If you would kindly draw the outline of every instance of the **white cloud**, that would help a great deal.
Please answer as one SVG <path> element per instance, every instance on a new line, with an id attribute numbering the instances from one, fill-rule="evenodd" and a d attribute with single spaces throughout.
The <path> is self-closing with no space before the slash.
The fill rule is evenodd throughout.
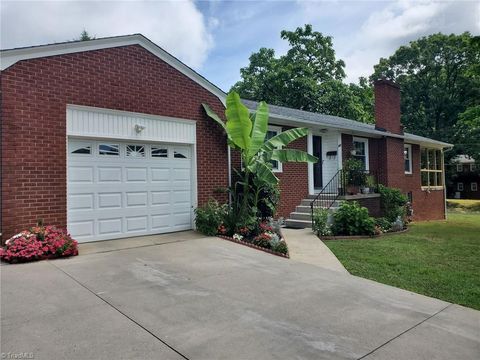
<path id="1" fill-rule="evenodd" d="M 420 37 L 439 32 L 447 34 L 469 31 L 475 34 L 480 33 L 480 2 L 458 1 L 441 2 L 432 0 L 424 1 L 411 1 L 401 0 L 388 4 L 383 8 L 371 13 L 360 28 L 357 34 L 348 41 L 341 41 L 338 54 L 346 61 L 347 67 L 348 81 L 356 82 L 359 76 L 369 76 L 373 71 L 373 65 L 377 64 L 380 58 L 390 56 L 399 46 L 404 45 Z"/>
<path id="2" fill-rule="evenodd" d="M 186 1 L 45 1 L 25 2 L 1 1 L 1 48 L 6 48 L 35 45 L 70 40 L 78 36 L 84 28 L 91 34 L 100 37 L 137 33 L 141 33 L 163 48 L 194 68 L 200 68 L 206 59 L 214 44 L 210 30 L 216 26 L 215 19 L 206 19 L 192 0 Z"/>

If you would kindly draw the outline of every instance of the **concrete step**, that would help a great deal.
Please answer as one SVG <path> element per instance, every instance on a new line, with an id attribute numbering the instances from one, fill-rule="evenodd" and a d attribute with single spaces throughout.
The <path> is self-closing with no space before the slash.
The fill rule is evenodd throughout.
<path id="1" fill-rule="evenodd" d="M 289 219 L 296 220 L 307 220 L 311 221 L 311 215 L 310 213 L 300 212 L 293 212 L 291 213 L 290 214 Z"/>
<path id="2" fill-rule="evenodd" d="M 308 206 L 304 205 L 298 205 L 300 206 L 296 206 L 295 212 L 302 213 L 306 213 L 310 214 L 311 212 L 311 208 L 308 204 Z"/>
<path id="3" fill-rule="evenodd" d="M 285 222 L 286 227 L 293 228 L 310 228 L 311 226 L 311 221 L 309 220 L 301 220 L 287 219 Z"/>

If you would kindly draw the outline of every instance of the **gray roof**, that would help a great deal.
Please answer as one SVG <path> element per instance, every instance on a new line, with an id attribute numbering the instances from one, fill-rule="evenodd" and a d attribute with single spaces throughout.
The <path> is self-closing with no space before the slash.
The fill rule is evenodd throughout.
<path id="1" fill-rule="evenodd" d="M 420 136 L 408 133 L 404 133 L 404 136 L 387 132 L 376 129 L 374 124 L 369 124 L 341 117 L 318 113 L 311 112 L 275 105 L 269 105 L 269 112 L 272 117 L 300 122 L 311 125 L 316 125 L 320 126 L 331 127 L 342 130 L 347 130 L 379 136 L 384 136 L 399 137 L 415 143 L 425 143 L 445 147 L 452 147 L 452 145 L 447 143 Z M 242 99 L 242 101 L 249 110 L 253 111 L 257 109 L 258 102 L 249 100 Z"/>

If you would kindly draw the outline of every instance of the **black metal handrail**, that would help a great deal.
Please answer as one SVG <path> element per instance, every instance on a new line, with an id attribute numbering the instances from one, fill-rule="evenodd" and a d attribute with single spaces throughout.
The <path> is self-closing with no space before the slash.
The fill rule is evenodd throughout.
<path id="1" fill-rule="evenodd" d="M 315 208 L 321 207 L 328 210 L 333 206 L 340 196 L 344 196 L 348 194 L 347 187 L 366 187 L 366 180 L 367 176 L 373 176 L 373 184 L 369 184 L 375 192 L 378 192 L 379 180 L 378 174 L 367 170 L 358 170 L 340 169 L 335 174 L 310 203 L 311 210 L 312 224 L 313 227 L 314 216 L 313 216 Z"/>

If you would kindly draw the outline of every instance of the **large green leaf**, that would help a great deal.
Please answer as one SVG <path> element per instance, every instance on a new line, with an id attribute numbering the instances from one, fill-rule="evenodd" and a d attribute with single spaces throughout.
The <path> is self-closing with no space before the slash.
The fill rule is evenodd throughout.
<path id="1" fill-rule="evenodd" d="M 252 171 L 255 175 L 254 181 L 258 187 L 262 182 L 264 184 L 277 185 L 279 181 L 279 180 L 272 171 L 271 166 L 269 166 L 265 163 L 260 161 L 256 162 L 252 165 Z"/>
<path id="2" fill-rule="evenodd" d="M 226 125 L 218 115 L 210 108 L 208 104 L 201 103 L 207 115 L 223 128 L 227 136 L 227 141 L 228 145 L 234 148 L 238 148 L 238 147 L 233 141 L 229 133 L 228 132 Z"/>
<path id="3" fill-rule="evenodd" d="M 271 153 L 270 159 L 279 161 L 283 163 L 288 162 L 312 162 L 314 163 L 318 161 L 318 158 L 303 151 L 295 149 L 274 149 Z"/>
<path id="4" fill-rule="evenodd" d="M 252 130 L 250 147 L 248 150 L 248 157 L 250 158 L 257 154 L 264 142 L 268 127 L 268 107 L 266 103 L 262 101 L 259 104 L 256 111 Z"/>
<path id="5" fill-rule="evenodd" d="M 226 104 L 226 110 L 225 112 L 227 120 L 226 127 L 229 134 L 234 144 L 235 144 L 240 148 L 246 150 L 250 147 L 251 140 L 250 136 L 252 128 L 252 123 L 249 116 L 249 111 L 241 102 L 239 95 L 235 92 L 231 92 L 227 95 Z"/>
<path id="6" fill-rule="evenodd" d="M 260 149 L 267 152 L 285 146 L 294 141 L 307 135 L 309 131 L 308 128 L 292 128 L 294 129 L 287 130 L 273 137 L 264 143 Z"/>

